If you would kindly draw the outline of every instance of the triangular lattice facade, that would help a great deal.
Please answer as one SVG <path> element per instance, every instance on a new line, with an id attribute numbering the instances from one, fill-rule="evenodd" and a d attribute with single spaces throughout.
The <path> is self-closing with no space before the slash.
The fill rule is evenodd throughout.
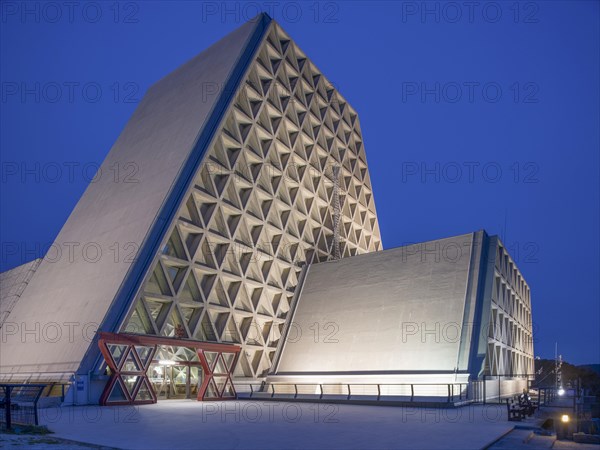
<path id="1" fill-rule="evenodd" d="M 275 22 L 271 22 L 196 173 L 193 184 L 188 190 L 137 295 L 121 331 L 243 345 L 235 375 L 249 377 L 262 377 L 270 369 L 304 264 L 330 260 L 338 251 L 341 258 L 381 249 L 381 239 L 359 122 L 356 113 L 296 45 Z"/>
<path id="2" fill-rule="evenodd" d="M 493 376 L 509 374 L 534 374 L 533 343 L 533 329 L 530 290 L 520 272 L 504 246 L 499 243 L 496 248 L 495 263 L 494 267 L 495 273 L 491 297 L 491 306 L 488 330 L 488 349 L 485 362 L 485 374 Z"/>

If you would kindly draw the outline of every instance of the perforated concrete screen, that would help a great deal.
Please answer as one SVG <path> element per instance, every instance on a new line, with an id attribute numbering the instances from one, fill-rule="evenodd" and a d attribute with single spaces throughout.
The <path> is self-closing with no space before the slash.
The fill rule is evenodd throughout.
<path id="1" fill-rule="evenodd" d="M 304 266 L 337 256 L 346 257 L 382 249 L 380 235 L 360 127 L 357 114 L 285 32 L 265 14 L 239 28 L 149 89 L 100 169 L 106 175 L 115 164 L 136 164 L 135 182 L 117 182 L 105 175 L 89 186 L 53 244 L 60 249 L 70 242 L 95 243 L 107 256 L 90 263 L 77 251 L 74 257 L 43 263 L 7 319 L 17 326 L 16 333 L 5 336 L 0 357 L 0 372 L 4 379 L 53 379 L 77 372 L 86 374 L 102 367 L 94 330 L 145 334 L 242 345 L 236 376 L 258 377 L 268 372 Z M 47 323 L 77 323 L 76 331 L 53 343 L 43 339 L 22 339 L 19 327 L 40 328 Z M 119 247 L 121 257 L 114 259 L 115 244 Z"/>
<path id="2" fill-rule="evenodd" d="M 133 308 L 122 331 L 243 344 L 236 372 L 238 376 L 261 377 L 269 370 L 305 263 L 327 261 L 334 255 L 337 227 L 340 257 L 345 257 L 382 249 L 374 202 L 357 114 L 277 24 L 273 23 L 267 32 L 181 206 Z M 339 202 L 339 217 L 335 217 L 334 200 Z"/>
<path id="3" fill-rule="evenodd" d="M 497 242 L 494 269 L 494 280 L 491 292 L 491 303 L 490 320 L 488 330 L 488 347 L 486 361 L 486 373 L 493 375 L 499 375 L 508 373 L 521 374 L 529 374 L 534 372 L 533 349 L 533 330 L 531 300 L 531 293 L 528 285 L 502 243 Z"/>

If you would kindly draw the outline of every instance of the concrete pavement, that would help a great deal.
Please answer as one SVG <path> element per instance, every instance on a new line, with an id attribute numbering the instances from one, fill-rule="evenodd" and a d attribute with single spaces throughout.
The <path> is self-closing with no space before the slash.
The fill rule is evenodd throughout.
<path id="1" fill-rule="evenodd" d="M 453 409 L 421 408 L 250 401 L 204 402 L 173 400 L 150 405 L 115 407 L 66 407 L 43 410 L 41 414 L 42 423 L 55 432 L 56 437 L 122 449 L 195 449 L 199 448 L 218 449 L 282 449 L 360 448 L 365 449 L 395 448 L 410 449 L 482 449 L 511 430 L 515 424 L 506 420 L 506 407 L 502 405 L 479 405 Z"/>

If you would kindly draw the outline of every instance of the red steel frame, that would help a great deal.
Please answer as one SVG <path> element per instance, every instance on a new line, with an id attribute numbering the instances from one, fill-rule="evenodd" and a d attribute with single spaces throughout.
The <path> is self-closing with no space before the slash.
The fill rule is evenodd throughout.
<path id="1" fill-rule="evenodd" d="M 147 371 L 153 359 L 159 345 L 174 346 L 192 348 L 196 351 L 204 374 L 204 378 L 197 397 L 197 401 L 210 400 L 225 400 L 235 398 L 236 394 L 232 379 L 232 374 L 238 360 L 241 347 L 233 344 L 212 343 L 164 337 L 116 333 L 100 332 L 98 344 L 101 352 L 111 372 L 110 379 L 105 387 L 100 400 L 100 405 L 121 405 L 157 403 L 157 397 L 147 375 Z M 119 384 L 127 399 L 123 401 L 108 401 L 115 384 Z M 108 347 L 110 345 L 121 345 L 126 347 L 119 361 L 115 361 Z M 123 376 L 134 376 L 139 377 L 136 385 L 131 393 L 127 390 Z M 144 384 L 151 395 L 151 399 L 142 400 L 136 398 L 140 390 Z M 150 347 L 150 353 L 144 362 L 142 360 L 135 347 Z M 140 370 L 125 370 L 125 363 L 130 355 Z M 225 378 L 222 389 L 218 389 L 215 377 Z M 205 352 L 217 353 L 214 361 L 210 362 Z M 233 354 L 233 358 L 229 366 L 223 354 Z M 217 396 L 207 397 L 207 392 L 210 385 Z M 227 372 L 215 372 L 219 365 L 219 360 Z M 225 397 L 225 391 L 230 385 L 233 395 Z"/>

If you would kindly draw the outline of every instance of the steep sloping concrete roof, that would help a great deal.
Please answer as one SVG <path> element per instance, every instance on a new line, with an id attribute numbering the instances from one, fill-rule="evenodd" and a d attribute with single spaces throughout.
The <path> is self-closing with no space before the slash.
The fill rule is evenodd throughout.
<path id="1" fill-rule="evenodd" d="M 467 370 L 473 316 L 477 299 L 476 290 L 481 249 L 481 231 L 454 237 L 380 251 L 311 266 L 297 303 L 276 370 L 274 375 L 302 375 L 325 374 L 348 375 L 363 373 L 441 373 Z"/>
<path id="2" fill-rule="evenodd" d="M 243 70 L 256 39 L 261 37 L 269 17 L 263 15 L 245 24 L 154 85 L 149 89 L 103 163 L 96 179 L 88 187 L 54 242 L 53 249 L 62 253 L 42 263 L 5 324 L 0 353 L 0 373 L 4 379 L 26 378 L 30 374 L 42 373 L 39 378 L 60 378 L 77 370 L 93 342 L 96 328 L 111 329 L 131 300 L 131 293 L 156 247 L 181 193 L 189 181 L 187 177 L 193 172 L 231 95 L 227 88 Z M 119 169 L 119 176 L 115 176 L 115 167 Z"/>
<path id="3" fill-rule="evenodd" d="M 42 259 L 36 259 L 1 273 L 0 274 L 0 328 L 10 314 L 12 310 L 21 297 L 24 291 L 40 263 Z"/>

